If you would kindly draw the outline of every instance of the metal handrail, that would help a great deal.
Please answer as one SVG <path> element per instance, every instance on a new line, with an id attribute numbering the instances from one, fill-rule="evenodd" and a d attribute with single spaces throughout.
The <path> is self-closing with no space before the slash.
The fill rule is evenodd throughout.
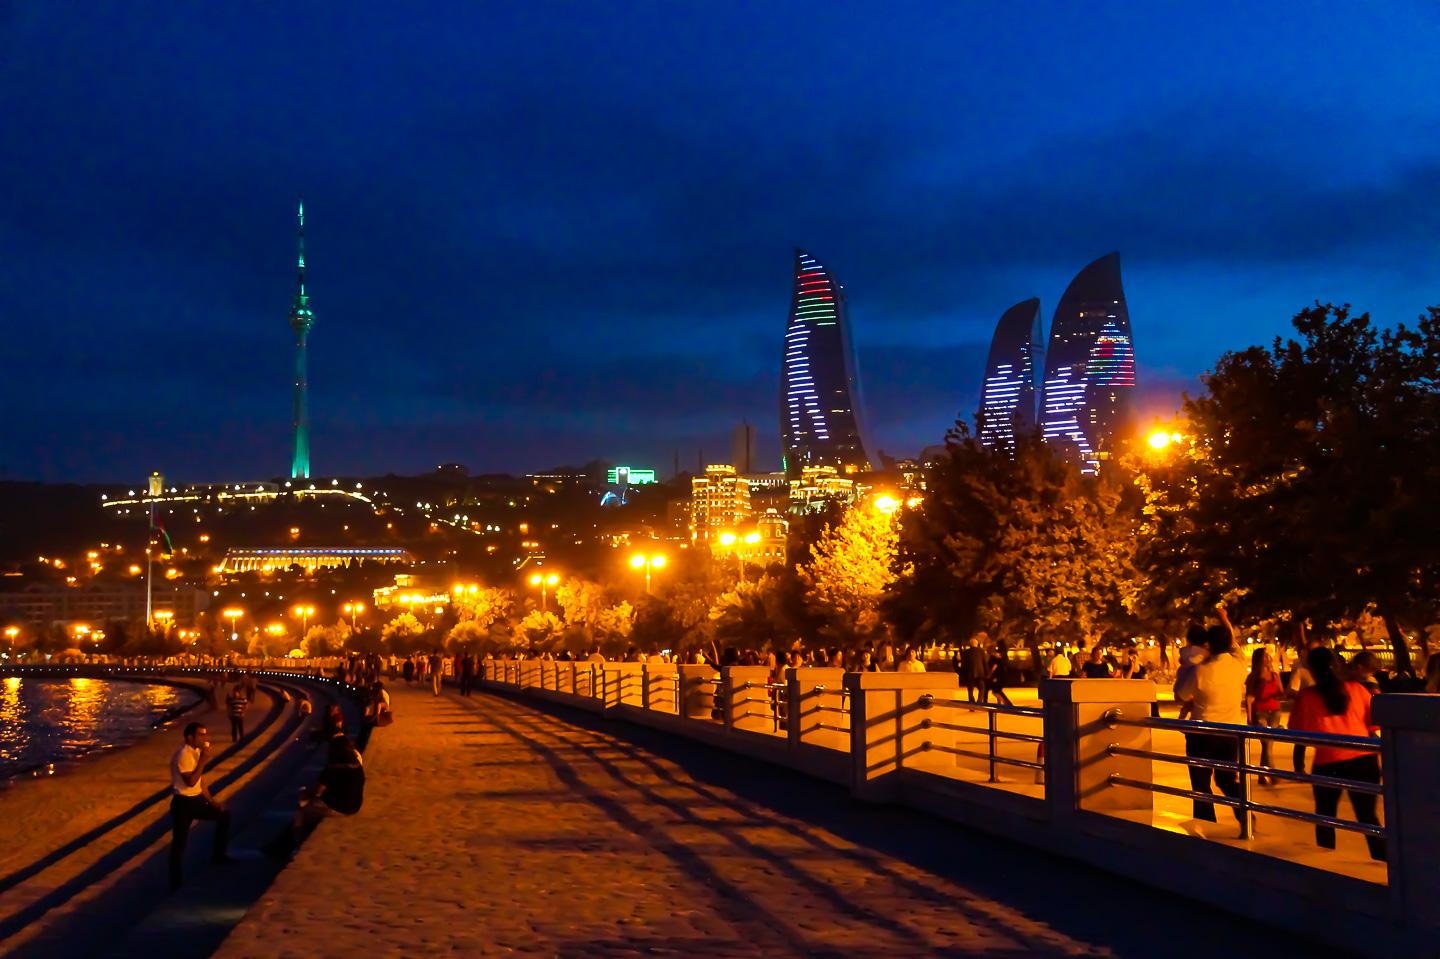
<path id="1" fill-rule="evenodd" d="M 1233 798 L 1144 782 L 1113 774 L 1109 780 L 1112 785 L 1124 785 L 1203 802 L 1217 803 L 1239 810 L 1241 838 L 1251 839 L 1253 814 L 1260 812 L 1355 831 L 1374 836 L 1385 836 L 1384 828 L 1252 801 L 1250 775 L 1275 775 L 1288 780 L 1373 795 L 1383 795 L 1383 787 L 1377 784 L 1299 772 L 1290 772 L 1251 764 L 1248 759 L 1248 741 L 1252 739 L 1377 753 L 1382 746 L 1378 739 L 1276 729 L 1267 727 L 1185 720 L 1167 720 L 1148 716 L 1128 718 L 1116 707 L 1101 716 L 1109 729 L 1119 726 L 1176 731 L 1189 735 L 1205 735 L 1235 740 L 1235 760 L 1217 760 L 1136 749 L 1109 743 L 1107 753 L 1236 774 L 1239 796 Z"/>
<path id="2" fill-rule="evenodd" d="M 1102 717 L 1109 726 L 1126 726 L 1176 731 L 1181 733 L 1232 736 L 1242 734 L 1249 738 L 1260 739 L 1303 745 L 1325 746 L 1378 753 L 1382 747 L 1378 737 L 1354 737 L 1328 733 L 1306 732 L 1271 727 L 1216 723 L 1193 720 L 1164 719 L 1151 717 L 1126 717 L 1117 708 L 1106 712 Z"/>
<path id="3" fill-rule="evenodd" d="M 964 700 L 936 699 L 933 694 L 927 693 L 918 698 L 922 708 L 929 708 L 933 706 L 946 706 L 1007 715 L 1021 716 L 1033 718 L 1043 718 L 1043 709 L 1037 707 L 1007 706 L 999 704 L 973 702 Z"/>
<path id="4" fill-rule="evenodd" d="M 1110 774 L 1109 781 L 1112 785 L 1121 785 L 1225 806 L 1252 812 L 1259 812 L 1382 838 L 1386 836 L 1385 827 L 1334 818 L 1283 807 L 1231 798 L 1226 796 L 1141 781 L 1122 776 L 1118 774 Z M 1246 828 L 1241 838 L 1250 838 Z"/>
<path id="5" fill-rule="evenodd" d="M 1002 738 L 1038 744 L 1045 742 L 1043 735 L 1031 734 L 999 729 L 992 729 L 948 723 L 927 719 L 922 721 L 922 728 L 938 728 L 971 733 L 986 736 L 993 735 L 998 738 Z"/>
<path id="6" fill-rule="evenodd" d="M 993 766 L 997 763 L 1017 766 L 1034 770 L 1044 770 L 1044 762 L 1019 759 L 992 754 L 982 753 L 957 747 L 928 743 L 924 749 L 951 753 L 988 761 L 991 765 L 991 782 L 996 781 Z"/>
<path id="7" fill-rule="evenodd" d="M 1246 761 L 1235 762 L 1177 755 L 1137 749 L 1111 744 L 1106 748 L 1109 755 L 1128 756 L 1175 764 L 1235 772 L 1242 774 L 1274 775 L 1294 781 L 1375 795 L 1383 795 L 1383 785 L 1318 775 L 1311 773 L 1301 773 L 1251 764 Z"/>

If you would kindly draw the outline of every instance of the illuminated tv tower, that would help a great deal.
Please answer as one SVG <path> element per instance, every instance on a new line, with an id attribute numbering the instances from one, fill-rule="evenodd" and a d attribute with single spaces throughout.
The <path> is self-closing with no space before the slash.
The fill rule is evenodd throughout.
<path id="1" fill-rule="evenodd" d="M 295 356 L 294 400 L 292 422 L 294 437 L 294 449 L 291 474 L 292 479 L 308 479 L 310 475 L 307 358 L 308 336 L 314 321 L 305 287 L 304 212 L 302 199 L 298 211 L 297 270 L 297 290 L 289 319 L 295 338 L 296 349 Z"/>

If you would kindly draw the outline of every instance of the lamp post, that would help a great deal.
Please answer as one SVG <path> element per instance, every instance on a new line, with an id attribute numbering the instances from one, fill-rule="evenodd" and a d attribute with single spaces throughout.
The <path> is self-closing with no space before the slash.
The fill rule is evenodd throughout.
<path id="1" fill-rule="evenodd" d="M 630 564 L 633 569 L 639 570 L 643 569 L 645 574 L 645 587 L 648 595 L 651 591 L 651 584 L 652 570 L 662 569 L 666 563 L 666 557 L 662 554 L 653 554 L 649 555 L 638 553 L 631 556 Z"/>
<path id="2" fill-rule="evenodd" d="M 315 606 L 302 604 L 296 606 L 293 611 L 296 616 L 302 618 L 302 629 L 301 638 L 303 639 L 308 632 L 308 621 L 315 613 Z"/>
<path id="3" fill-rule="evenodd" d="M 558 574 L 545 574 L 536 572 L 529 579 L 529 585 L 540 588 L 542 599 L 542 612 L 548 611 L 548 590 L 558 584 L 559 578 Z"/>
<path id="4" fill-rule="evenodd" d="M 356 631 L 356 616 L 365 610 L 364 604 L 359 602 L 349 602 L 342 606 L 343 611 L 350 616 L 351 620 L 352 634 Z"/>
<path id="5" fill-rule="evenodd" d="M 244 613 L 242 609 L 235 607 L 228 607 L 222 611 L 222 616 L 230 621 L 231 635 L 232 642 L 238 640 L 238 634 L 236 630 L 236 624 L 239 619 L 243 617 Z"/>
<path id="6" fill-rule="evenodd" d="M 14 645 L 20 633 L 19 626 L 11 625 L 4 628 L 4 635 L 7 640 L 7 651 L 13 654 Z"/>
<path id="7" fill-rule="evenodd" d="M 737 561 L 739 582 L 745 583 L 745 560 L 740 548 L 740 544 L 751 546 L 757 545 L 762 537 L 756 530 L 743 535 L 728 531 L 719 534 L 718 540 L 722 546 L 733 553 Z"/>

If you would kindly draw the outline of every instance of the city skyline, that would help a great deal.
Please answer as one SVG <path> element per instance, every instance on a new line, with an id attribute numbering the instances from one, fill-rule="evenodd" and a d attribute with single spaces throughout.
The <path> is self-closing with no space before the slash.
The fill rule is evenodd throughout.
<path id="1" fill-rule="evenodd" d="M 157 467 L 183 481 L 280 474 L 293 463 L 293 332 L 276 315 L 295 280 L 284 246 L 300 194 L 312 214 L 307 239 L 324 252 L 306 274 L 323 293 L 323 335 L 307 358 L 313 464 L 324 474 L 416 473 L 448 461 L 513 473 L 596 458 L 660 466 L 727 449 L 734 423 L 754 422 L 762 465 L 779 466 L 774 342 L 791 282 L 783 263 L 793 245 L 817 250 L 848 286 L 872 454 L 911 455 L 976 411 L 994 319 L 1022 294 L 1057 304 L 1066 277 L 1100 250 L 1124 250 L 1126 291 L 1142 323 L 1140 413 L 1164 416 L 1224 351 L 1268 342 L 1314 299 L 1351 303 L 1387 324 L 1408 321 L 1440 296 L 1436 275 L 1440 108 L 1413 93 L 1436 69 L 1423 53 L 1440 34 L 1433 8 L 1402 4 L 1308 20 L 1237 4 L 1137 11 L 1129 4 L 986 11 L 905 7 L 883 14 L 843 4 L 802 22 L 806 56 L 794 55 L 799 20 L 787 11 L 724 6 L 606 13 L 534 4 L 523 9 L 417 7 L 373 18 L 259 9 L 241 17 L 183 8 L 150 18 L 103 6 L 82 19 L 34 4 L 5 15 L 0 93 L 20 137 L 0 157 L 14 200 L 0 216 L 0 312 L 10 318 L 12 362 L 0 382 L 0 477 L 135 482 Z M 1116 69 L 1096 72 L 1073 56 L 1077 45 L 1098 45 Z"/>

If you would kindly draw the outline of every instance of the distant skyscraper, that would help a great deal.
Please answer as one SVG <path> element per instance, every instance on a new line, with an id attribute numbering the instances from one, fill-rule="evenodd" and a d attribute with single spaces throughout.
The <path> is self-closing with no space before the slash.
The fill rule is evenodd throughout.
<path id="1" fill-rule="evenodd" d="M 1130 323 L 1121 281 L 1119 253 L 1111 253 L 1089 264 L 1071 282 L 1055 311 L 1046 356 L 1042 424 L 1045 439 L 1071 450 L 1085 472 L 1095 472 L 1100 459 L 1114 444 L 1115 437 L 1130 427 L 1136 374 Z"/>
<path id="2" fill-rule="evenodd" d="M 1039 298 L 1033 298 L 1017 304 L 1005 311 L 998 321 L 987 360 L 981 398 L 978 437 L 985 445 L 1014 449 L 1016 429 L 1028 429 L 1036 424 L 1036 379 L 1042 358 Z"/>
<path id="3" fill-rule="evenodd" d="M 756 456 L 756 432 L 754 427 L 747 422 L 733 428 L 731 439 L 731 458 L 737 472 L 742 475 L 753 473 L 757 471 Z"/>
<path id="4" fill-rule="evenodd" d="M 796 250 L 794 290 L 783 355 L 780 400 L 780 422 L 785 472 L 796 477 L 805 466 L 832 465 L 844 472 L 870 469 L 856 409 L 857 379 L 843 290 L 837 280 L 811 254 Z"/>
<path id="5" fill-rule="evenodd" d="M 307 361 L 308 335 L 314 321 L 313 314 L 309 307 L 305 283 L 304 218 L 302 199 L 298 209 L 297 268 L 297 290 L 289 319 L 296 340 L 293 418 L 294 447 L 291 475 L 293 479 L 308 479 L 310 475 Z"/>

